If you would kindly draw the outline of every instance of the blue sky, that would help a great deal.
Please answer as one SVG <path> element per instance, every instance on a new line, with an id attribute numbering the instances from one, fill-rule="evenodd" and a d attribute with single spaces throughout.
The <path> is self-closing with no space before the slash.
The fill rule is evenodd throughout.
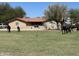
<path id="1" fill-rule="evenodd" d="M 51 4 L 63 4 L 68 6 L 68 9 L 75 8 L 79 8 L 79 2 L 9 2 L 9 3 L 12 7 L 21 6 L 27 14 L 27 16 L 32 18 L 37 17 L 43 16 L 44 14 L 44 10 L 48 8 L 47 7 Z"/>

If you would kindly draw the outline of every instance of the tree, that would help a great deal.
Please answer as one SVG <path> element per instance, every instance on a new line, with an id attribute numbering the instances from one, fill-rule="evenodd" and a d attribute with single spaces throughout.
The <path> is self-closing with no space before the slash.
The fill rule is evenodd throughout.
<path id="1" fill-rule="evenodd" d="M 3 23 L 11 19 L 12 17 L 13 19 L 14 13 L 14 9 L 7 3 L 1 3 L 0 6 L 0 23 Z"/>
<path id="2" fill-rule="evenodd" d="M 71 18 L 73 22 L 75 22 L 79 21 L 79 9 L 71 9 L 69 10 L 70 18 Z"/>
<path id="3" fill-rule="evenodd" d="M 24 17 L 25 16 L 25 12 L 24 11 L 21 7 L 17 7 L 15 8 L 11 7 L 8 3 L 0 3 L 0 23 L 5 23 L 10 20 L 14 19 L 18 17 Z"/>
<path id="4" fill-rule="evenodd" d="M 29 17 L 24 17 L 27 18 L 31 18 Z"/>
<path id="5" fill-rule="evenodd" d="M 25 13 L 23 9 L 19 6 L 20 7 L 16 7 L 15 9 L 15 13 L 17 17 L 21 17 L 21 18 L 25 16 L 26 13 Z"/>
<path id="6" fill-rule="evenodd" d="M 58 23 L 63 20 L 61 19 L 64 18 L 66 15 L 67 7 L 64 5 L 54 4 L 56 5 L 49 5 L 48 9 L 46 10 L 45 11 L 45 17 L 46 17 L 48 21 L 52 21 L 52 20 L 56 21 L 58 30 L 59 28 L 59 27 Z"/>

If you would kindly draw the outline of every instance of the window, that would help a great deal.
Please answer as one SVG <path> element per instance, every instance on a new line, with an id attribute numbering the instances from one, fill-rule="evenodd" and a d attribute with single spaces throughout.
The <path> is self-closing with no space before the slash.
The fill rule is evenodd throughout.
<path id="1" fill-rule="evenodd" d="M 16 25 L 19 25 L 19 22 L 16 22 Z"/>

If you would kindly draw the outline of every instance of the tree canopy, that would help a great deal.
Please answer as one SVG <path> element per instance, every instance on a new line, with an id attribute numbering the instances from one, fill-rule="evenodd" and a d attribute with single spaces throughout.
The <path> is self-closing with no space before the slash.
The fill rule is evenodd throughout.
<path id="1" fill-rule="evenodd" d="M 75 22 L 79 21 L 79 9 L 71 9 L 69 10 L 70 18 L 71 18 L 73 22 Z"/>
<path id="2" fill-rule="evenodd" d="M 12 5 L 11 7 L 9 3 L 0 3 L 0 23 L 5 23 L 9 20 L 16 19 L 14 18 L 20 17 L 24 17 L 26 13 L 25 12 L 21 7 L 17 7 L 13 8 Z"/>
<path id="3" fill-rule="evenodd" d="M 45 17 L 46 17 L 48 21 L 52 21 L 53 20 L 57 22 L 57 28 L 58 26 L 58 22 L 62 21 L 62 17 L 63 19 L 65 17 L 67 13 L 66 14 L 67 8 L 65 5 L 54 4 L 56 5 L 49 5 L 48 9 L 45 10 Z"/>

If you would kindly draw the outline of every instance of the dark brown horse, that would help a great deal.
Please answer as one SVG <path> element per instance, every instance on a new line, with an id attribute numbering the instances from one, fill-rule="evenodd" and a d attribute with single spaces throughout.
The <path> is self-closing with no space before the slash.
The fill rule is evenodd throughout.
<path id="1" fill-rule="evenodd" d="M 61 28 L 62 34 L 64 34 L 70 32 L 71 32 L 71 26 L 72 26 L 71 22 L 69 23 L 68 23 L 64 20 L 62 21 L 61 22 Z"/>

